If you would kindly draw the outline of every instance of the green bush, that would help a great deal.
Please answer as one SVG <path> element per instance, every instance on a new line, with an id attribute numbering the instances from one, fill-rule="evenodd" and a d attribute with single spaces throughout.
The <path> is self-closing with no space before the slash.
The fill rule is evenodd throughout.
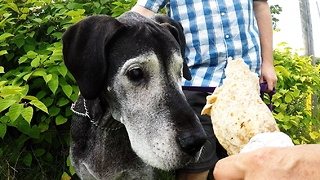
<path id="1" fill-rule="evenodd" d="M 106 0 L 94 1 L 84 0 L 80 1 L 46 0 L 35 0 L 21 1 L 3 0 L 0 5 L 0 84 L 0 139 L 0 177 L 6 179 L 67 179 L 75 172 L 69 167 L 70 163 L 67 159 L 69 150 L 69 132 L 71 113 L 70 106 L 77 98 L 79 90 L 72 75 L 67 70 L 62 59 L 62 48 L 61 37 L 66 28 L 87 16 L 97 14 L 103 14 L 117 16 L 128 10 L 134 2 Z"/>
<path id="2" fill-rule="evenodd" d="M 319 143 L 320 133 L 320 125 L 319 116 L 313 116 L 310 111 L 311 106 L 308 108 L 307 102 L 310 102 L 311 94 L 319 95 L 320 84 L 319 65 L 312 66 L 312 62 L 310 57 L 300 56 L 296 53 L 293 53 L 291 48 L 284 43 L 279 46 L 274 52 L 274 63 L 278 78 L 277 91 L 273 98 L 274 108 L 274 115 L 281 130 L 288 134 L 293 139 L 295 144 L 315 143 Z"/>

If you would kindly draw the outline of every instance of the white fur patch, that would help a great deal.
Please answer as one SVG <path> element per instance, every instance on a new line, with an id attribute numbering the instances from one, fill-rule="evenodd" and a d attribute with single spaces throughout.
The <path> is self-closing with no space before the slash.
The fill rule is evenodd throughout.
<path id="1" fill-rule="evenodd" d="M 157 57 L 154 53 L 150 52 L 137 57 L 127 60 L 116 77 L 113 89 L 117 96 L 119 102 L 123 102 L 121 105 L 121 121 L 125 126 L 127 130 L 133 150 L 147 163 L 152 166 L 163 169 L 171 169 L 181 165 L 181 161 L 185 163 L 185 153 L 182 152 L 176 140 L 177 133 L 176 128 L 172 126 L 172 121 L 169 110 L 165 103 L 165 89 L 168 83 L 173 84 L 173 91 L 178 91 L 182 94 L 181 86 L 182 70 L 182 57 L 177 53 L 173 53 L 172 59 L 170 59 L 168 74 L 167 76 L 163 75 L 164 70 Z M 142 69 L 146 80 L 141 82 L 139 85 L 134 84 L 127 76 L 127 73 L 130 69 L 138 67 Z"/>

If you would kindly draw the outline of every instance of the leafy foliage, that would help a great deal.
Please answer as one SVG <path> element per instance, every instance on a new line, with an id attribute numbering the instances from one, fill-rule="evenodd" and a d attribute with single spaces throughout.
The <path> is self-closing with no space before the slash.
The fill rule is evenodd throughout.
<path id="1" fill-rule="evenodd" d="M 274 106 L 274 114 L 280 128 L 293 138 L 295 144 L 318 143 L 320 139 L 320 122 L 318 116 L 312 116 L 310 104 L 311 94 L 315 94 L 319 97 L 320 82 L 319 65 L 315 66 L 317 67 L 312 66 L 312 62 L 310 57 L 304 57 L 300 56 L 296 53 L 292 53 L 292 49 L 284 44 L 279 45 L 281 46 L 274 51 L 274 61 L 278 79 L 277 92 L 274 96 L 273 100 Z"/>
<path id="2" fill-rule="evenodd" d="M 273 5 L 271 6 L 270 7 L 270 11 L 272 16 L 273 28 L 276 29 L 277 29 L 277 22 L 279 22 L 279 19 L 275 16 L 278 15 L 282 12 L 282 7 L 281 7 L 278 5 Z"/>
<path id="3" fill-rule="evenodd" d="M 107 0 L 93 1 L 34 0 L 20 1 L 4 0 L 0 5 L 0 74 L 0 139 L 0 177 L 7 177 L 11 179 L 68 179 L 74 172 L 67 159 L 69 148 L 69 132 L 71 113 L 70 106 L 77 98 L 79 90 L 72 75 L 67 70 L 62 59 L 62 48 L 61 37 L 66 28 L 89 15 L 100 14 L 112 15 L 113 11 L 118 15 L 128 10 L 131 2 L 111 1 Z"/>

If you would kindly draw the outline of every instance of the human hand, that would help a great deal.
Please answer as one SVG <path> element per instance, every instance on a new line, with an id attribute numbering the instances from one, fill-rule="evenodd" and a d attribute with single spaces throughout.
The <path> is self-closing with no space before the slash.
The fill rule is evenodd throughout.
<path id="1" fill-rule="evenodd" d="M 267 82 L 268 86 L 267 91 L 268 92 L 272 91 L 276 86 L 277 82 L 277 78 L 276 73 L 274 68 L 273 63 L 263 63 L 261 67 L 261 72 L 260 83 L 265 82 Z"/>
<path id="2" fill-rule="evenodd" d="M 218 161 L 213 172 L 215 180 L 268 180 L 272 179 L 283 180 L 309 180 L 320 179 L 320 173 L 319 169 L 320 165 L 320 145 L 316 144 L 317 145 L 304 145 L 281 148 L 263 148 L 246 153 L 233 155 Z"/>

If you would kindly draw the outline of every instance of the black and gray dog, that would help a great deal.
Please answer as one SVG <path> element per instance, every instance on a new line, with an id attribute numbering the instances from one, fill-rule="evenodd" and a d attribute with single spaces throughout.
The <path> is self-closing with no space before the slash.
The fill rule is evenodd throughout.
<path id="1" fill-rule="evenodd" d="M 150 19 L 133 12 L 128 12 L 117 18 L 106 16 L 91 16 L 68 28 L 63 37 L 63 53 L 65 64 L 74 77 L 79 86 L 81 94 L 72 108 L 74 113 L 71 126 L 71 148 L 70 152 L 72 164 L 78 175 L 81 179 L 154 179 L 154 169 L 170 170 L 178 168 L 198 159 L 202 147 L 206 139 L 205 133 L 197 117 L 187 102 L 181 88 L 181 82 L 182 76 L 190 80 L 190 73 L 183 60 L 185 42 L 181 25 L 164 15 L 156 15 Z"/>

